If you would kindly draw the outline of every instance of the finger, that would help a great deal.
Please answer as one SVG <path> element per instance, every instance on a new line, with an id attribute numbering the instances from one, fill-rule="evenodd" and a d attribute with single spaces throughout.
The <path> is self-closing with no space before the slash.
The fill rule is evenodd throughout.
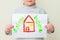
<path id="1" fill-rule="evenodd" d="M 45 28 L 47 28 L 47 25 L 45 25 Z"/>
<path id="2" fill-rule="evenodd" d="M 48 30 L 49 30 L 49 26 L 47 25 L 44 27 Z"/>
<path id="3" fill-rule="evenodd" d="M 12 25 L 7 25 L 6 29 L 11 29 L 15 26 Z"/>
<path id="4" fill-rule="evenodd" d="M 14 28 L 14 25 L 10 25 L 10 29 Z"/>

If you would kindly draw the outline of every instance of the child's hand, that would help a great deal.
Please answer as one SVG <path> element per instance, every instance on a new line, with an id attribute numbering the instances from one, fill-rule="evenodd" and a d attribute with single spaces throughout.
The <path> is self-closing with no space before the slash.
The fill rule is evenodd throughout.
<path id="1" fill-rule="evenodd" d="M 5 31 L 6 34 L 8 35 L 13 27 L 15 26 L 12 25 L 7 25 Z"/>
<path id="2" fill-rule="evenodd" d="M 47 30 L 49 30 L 52 34 L 54 31 L 54 26 L 53 25 L 49 23 L 50 24 L 48 24 L 45 26 Z"/>

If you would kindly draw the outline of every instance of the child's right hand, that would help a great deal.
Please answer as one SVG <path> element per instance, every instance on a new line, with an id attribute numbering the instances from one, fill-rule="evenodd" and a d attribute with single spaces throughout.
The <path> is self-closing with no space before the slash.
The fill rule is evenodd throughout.
<path id="1" fill-rule="evenodd" d="M 15 26 L 12 25 L 7 25 L 5 31 L 6 34 L 8 35 L 13 27 Z"/>

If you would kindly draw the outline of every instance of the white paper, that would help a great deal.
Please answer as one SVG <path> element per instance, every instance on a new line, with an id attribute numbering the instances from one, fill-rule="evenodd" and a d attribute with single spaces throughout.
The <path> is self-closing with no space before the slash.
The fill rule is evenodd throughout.
<path id="1" fill-rule="evenodd" d="M 14 28 L 12 30 L 12 37 L 17 38 L 45 38 L 47 35 L 47 31 L 45 27 L 45 26 L 47 23 L 47 14 L 22 14 L 16 13 L 18 14 L 12 14 L 12 23 L 14 26 Z M 39 30 L 40 30 L 40 31 L 39 32 Z"/>

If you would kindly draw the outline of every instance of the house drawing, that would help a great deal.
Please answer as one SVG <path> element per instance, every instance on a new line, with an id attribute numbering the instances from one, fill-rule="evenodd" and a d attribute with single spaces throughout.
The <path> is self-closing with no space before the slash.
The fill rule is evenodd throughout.
<path id="1" fill-rule="evenodd" d="M 35 32 L 35 24 L 33 18 L 29 15 L 24 19 L 23 26 L 23 32 Z"/>

